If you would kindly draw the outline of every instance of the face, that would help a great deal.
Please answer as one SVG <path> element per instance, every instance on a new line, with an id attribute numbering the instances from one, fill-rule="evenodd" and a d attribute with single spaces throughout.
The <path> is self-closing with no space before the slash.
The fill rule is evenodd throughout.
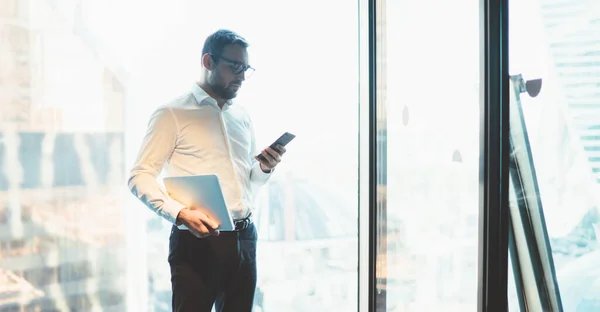
<path id="1" fill-rule="evenodd" d="M 216 95 L 226 100 L 229 100 L 235 98 L 245 79 L 245 73 L 242 69 L 239 73 L 241 68 L 248 65 L 248 55 L 246 49 L 236 43 L 225 47 L 221 56 L 214 56 L 218 59 L 211 61 L 211 69 L 208 74 L 207 79 L 208 84 Z"/>

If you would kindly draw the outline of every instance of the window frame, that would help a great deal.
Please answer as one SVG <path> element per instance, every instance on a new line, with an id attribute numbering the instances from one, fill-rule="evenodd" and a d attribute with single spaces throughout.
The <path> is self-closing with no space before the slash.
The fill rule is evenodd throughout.
<path id="1" fill-rule="evenodd" d="M 511 256 L 513 268 L 519 267 L 520 278 L 515 275 L 515 282 L 520 305 L 522 311 L 553 311 L 562 312 L 563 308 L 553 258 L 551 246 L 545 221 L 536 172 L 525 120 L 520 99 L 522 93 L 526 92 L 526 83 L 521 75 L 512 75 L 510 79 L 511 92 L 510 113 L 510 176 L 514 201 L 510 207 L 511 223 Z"/>
<path id="2" fill-rule="evenodd" d="M 508 311 L 508 283 L 509 199 L 509 116 L 510 99 L 509 95 L 508 44 L 508 0 L 480 0 L 480 163 L 479 226 L 478 292 L 478 312 Z"/>
<path id="3" fill-rule="evenodd" d="M 510 105 L 508 59 L 508 0 L 480 0 L 480 164 L 478 278 L 478 312 L 508 311 L 507 291 L 508 287 L 509 204 L 509 109 Z M 379 111 L 377 92 L 381 77 L 377 62 L 378 50 L 377 37 L 380 33 L 380 11 L 384 9 L 385 0 L 359 0 L 360 94 L 359 179 L 360 198 L 359 203 L 359 311 L 376 311 L 376 302 L 385 298 L 385 292 L 379 291 L 383 286 L 377 280 L 377 261 L 378 231 L 387 231 L 386 224 L 377 222 L 386 216 L 386 209 L 379 206 L 377 188 L 379 181 L 377 174 L 377 158 L 380 147 L 377 141 L 378 122 L 385 112 Z"/>

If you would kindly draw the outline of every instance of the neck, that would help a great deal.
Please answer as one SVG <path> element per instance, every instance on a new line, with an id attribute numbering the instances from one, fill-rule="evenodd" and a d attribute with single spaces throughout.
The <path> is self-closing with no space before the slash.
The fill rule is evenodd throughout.
<path id="1" fill-rule="evenodd" d="M 203 89 L 207 94 L 216 100 L 219 107 L 219 108 L 223 108 L 224 104 L 228 101 L 216 95 L 212 88 L 204 81 L 201 81 L 197 83 L 199 87 Z"/>

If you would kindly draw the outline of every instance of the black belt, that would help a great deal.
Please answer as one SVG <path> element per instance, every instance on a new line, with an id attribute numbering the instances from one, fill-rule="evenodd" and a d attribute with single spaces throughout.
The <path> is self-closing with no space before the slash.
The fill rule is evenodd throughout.
<path id="1" fill-rule="evenodd" d="M 250 213 L 246 218 L 237 220 L 234 220 L 234 224 L 235 228 L 236 231 L 240 231 L 245 229 L 252 224 L 252 218 L 251 220 L 252 213 Z"/>

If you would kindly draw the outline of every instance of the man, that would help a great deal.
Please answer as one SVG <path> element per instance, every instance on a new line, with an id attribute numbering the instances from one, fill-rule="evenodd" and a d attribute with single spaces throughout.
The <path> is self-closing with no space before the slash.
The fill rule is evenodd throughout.
<path id="1" fill-rule="evenodd" d="M 247 41 L 232 31 L 219 30 L 206 39 L 203 49 L 202 64 L 204 68 L 204 76 L 189 93 L 157 109 L 152 116 L 139 154 L 128 183 L 132 193 L 159 215 L 174 224 L 171 232 L 168 259 L 170 265 L 173 296 L 173 312 L 209 312 L 215 302 L 217 311 L 252 311 L 257 277 L 255 261 L 257 234 L 251 219 L 253 194 L 256 188 L 266 182 L 285 150 L 282 146 L 262 150 L 263 159 L 257 158 L 255 139 L 252 122 L 244 108 L 232 103 L 246 77 L 254 69 L 248 65 Z M 156 179 L 166 162 L 166 176 L 216 174 L 219 178 L 226 203 L 236 226 L 236 231 L 219 233 L 216 229 L 219 225 L 195 207 L 186 207 L 171 198 L 159 184 Z"/>

